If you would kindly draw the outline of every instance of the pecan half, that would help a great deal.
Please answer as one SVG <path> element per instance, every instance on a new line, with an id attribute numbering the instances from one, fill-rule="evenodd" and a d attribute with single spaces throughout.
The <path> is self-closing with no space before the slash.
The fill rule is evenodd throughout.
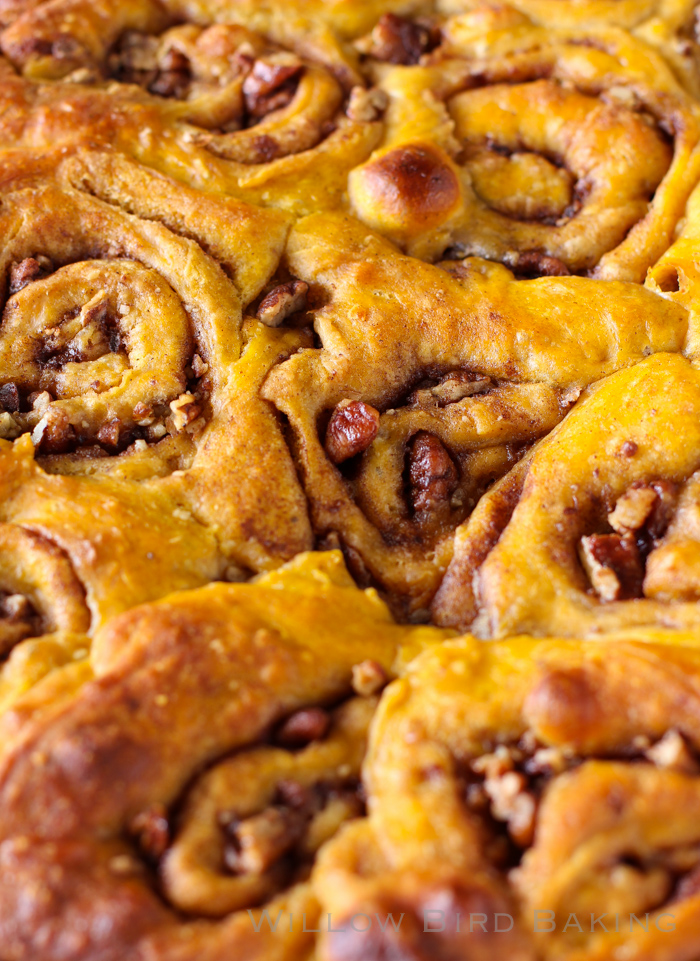
<path id="1" fill-rule="evenodd" d="M 416 512 L 432 511 L 448 501 L 458 484 L 458 472 L 449 454 L 441 442 L 435 435 L 425 432 L 419 432 L 413 439 L 409 451 L 409 480 L 412 503 Z"/>
<path id="2" fill-rule="evenodd" d="M 339 464 L 366 450 L 376 438 L 379 428 L 380 414 L 375 408 L 361 401 L 344 400 L 335 408 L 326 432 L 325 449 L 331 461 L 335 464 Z"/>

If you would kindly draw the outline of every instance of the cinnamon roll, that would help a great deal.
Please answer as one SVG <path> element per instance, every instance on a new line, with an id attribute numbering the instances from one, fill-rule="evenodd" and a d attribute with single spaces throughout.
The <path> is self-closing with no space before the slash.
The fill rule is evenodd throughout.
<path id="1" fill-rule="evenodd" d="M 84 137 L 115 146 L 133 158 L 203 190 L 233 193 L 249 201 L 305 212 L 340 205 L 349 169 L 365 160 L 380 138 L 384 97 L 372 97 L 348 57 L 326 29 L 316 43 L 308 32 L 291 30 L 291 35 L 305 38 L 297 52 L 282 47 L 269 36 L 279 36 L 280 11 L 247 17 L 267 31 L 265 36 L 248 29 L 243 4 L 235 24 L 226 5 L 192 5 L 192 10 L 145 0 L 102 0 L 98 5 L 84 0 L 54 0 L 22 15 L 0 35 L 0 49 L 23 76 L 6 76 L 0 84 L 0 132 L 18 146 L 43 147 Z"/>
<path id="2" fill-rule="evenodd" d="M 242 307 L 258 295 L 274 273 L 289 225 L 284 214 L 252 207 L 229 198 L 201 196 L 114 154 L 85 151 L 59 159 L 54 172 L 47 176 L 48 158 L 26 164 L 5 179 L 0 267 L 8 289 L 0 330 L 2 434 L 15 445 L 4 443 L 1 518 L 46 536 L 66 551 L 86 591 L 95 626 L 116 612 L 171 591 L 272 567 L 311 545 L 304 498 L 274 415 L 256 393 L 269 367 L 305 343 L 304 332 L 276 331 L 252 319 L 242 324 Z M 268 511 L 259 511 L 274 476 L 276 496 Z"/>
<path id="3" fill-rule="evenodd" d="M 700 440 L 697 436 L 700 378 L 695 367 L 678 355 L 656 355 L 595 385 L 558 428 L 482 499 L 468 522 L 457 532 L 454 558 L 433 604 L 438 623 L 467 626 L 485 636 L 500 637 L 520 632 L 577 636 L 641 625 L 695 630 L 699 619 L 697 575 Z"/>
<path id="4" fill-rule="evenodd" d="M 533 442 L 555 426 L 586 383 L 661 348 L 682 349 L 687 328 L 687 310 L 634 284 L 604 284 L 581 278 L 516 281 L 506 268 L 474 259 L 433 266 L 399 254 L 394 247 L 349 218 L 316 215 L 298 223 L 290 235 L 285 263 L 293 276 L 310 285 L 314 329 L 321 346 L 298 352 L 270 372 L 261 391 L 290 422 L 292 451 L 301 469 L 315 531 L 321 545 L 341 546 L 360 583 L 373 583 L 387 591 L 399 616 L 423 617 L 451 555 L 454 528 L 469 514 L 491 483 L 505 474 Z"/>
<path id="5" fill-rule="evenodd" d="M 698 925 L 698 834 L 700 653 L 695 635 L 686 635 L 687 648 L 651 632 L 598 644 L 518 637 L 488 646 L 464 637 L 427 651 L 385 692 L 373 727 L 365 774 L 370 816 L 346 826 L 321 853 L 312 879 L 324 913 L 334 920 L 320 953 L 324 961 L 351 961 L 385 957 L 485 959 L 496 957 L 531 961 L 551 959 L 691 958 L 696 950 Z"/>
<path id="6" fill-rule="evenodd" d="M 700 91 L 700 49 L 698 42 L 697 22 L 698 6 L 696 0 L 609 0 L 569 0 L 563 4 L 560 0 L 509 0 L 508 6 L 522 12 L 538 24 L 546 26 L 552 23 L 572 29 L 586 29 L 591 27 L 616 26 L 627 30 L 659 50 L 670 64 L 678 77 L 696 97 Z M 483 0 L 438 0 L 437 6 L 442 13 L 454 14 L 483 6 Z"/>
<path id="7" fill-rule="evenodd" d="M 413 255 L 434 261 L 444 255 L 475 255 L 501 262 L 524 276 L 586 274 L 599 278 L 643 282 L 646 271 L 667 248 L 699 171 L 693 153 L 700 131 L 697 105 L 683 90 L 660 55 L 619 29 L 596 27 L 584 30 L 556 26 L 537 27 L 512 7 L 484 7 L 448 19 L 441 27 L 441 45 L 405 66 L 371 38 L 363 44 L 372 73 L 389 99 L 382 143 L 367 162 L 350 172 L 349 195 L 353 212 Z"/>
<path id="8" fill-rule="evenodd" d="M 223 956 L 294 959 L 313 951 L 318 903 L 306 879 L 315 853 L 341 824 L 364 810 L 358 779 L 366 726 L 376 700 L 371 696 L 351 697 L 353 675 L 364 661 L 389 676 L 398 655 L 409 656 L 444 637 L 444 631 L 396 626 L 374 592 L 359 592 L 343 568 L 340 554 L 306 555 L 248 585 L 210 585 L 118 616 L 96 636 L 92 655 L 93 679 L 82 664 L 56 671 L 51 698 L 19 700 L 0 723 L 14 733 L 2 746 L 0 950 L 5 956 L 74 959 L 91 957 L 212 958 Z M 286 918 L 279 926 L 264 921 L 280 913 Z M 42 885 L 42 898 L 31 896 Z"/>

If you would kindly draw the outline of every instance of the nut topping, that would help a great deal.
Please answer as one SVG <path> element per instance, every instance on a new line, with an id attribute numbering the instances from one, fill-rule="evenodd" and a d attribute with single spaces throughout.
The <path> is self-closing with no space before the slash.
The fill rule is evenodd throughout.
<path id="1" fill-rule="evenodd" d="M 367 90 L 359 85 L 352 88 L 347 109 L 347 116 L 354 122 L 373 122 L 379 119 L 388 106 L 389 100 L 388 96 L 383 90 L 377 89 Z"/>
<path id="2" fill-rule="evenodd" d="M 278 744 L 288 748 L 297 748 L 305 746 L 314 741 L 323 739 L 327 733 L 331 722 L 329 713 L 321 708 L 308 708 L 299 711 L 289 717 L 282 725 L 278 731 L 275 739 Z"/>
<path id="3" fill-rule="evenodd" d="M 603 602 L 641 597 L 644 572 L 639 550 L 634 536 L 629 533 L 621 534 L 613 534 L 585 536 L 581 539 L 580 552 L 581 561 L 593 587 Z"/>
<path id="4" fill-rule="evenodd" d="M 379 60 L 401 65 L 413 65 L 418 63 L 422 55 L 436 46 L 439 42 L 439 33 L 427 24 L 407 19 L 392 13 L 384 13 L 368 38 L 357 44 L 361 51 Z"/>
<path id="5" fill-rule="evenodd" d="M 298 80 L 303 70 L 303 64 L 291 56 L 284 62 L 261 59 L 256 60 L 252 70 L 245 79 L 242 88 L 248 114 L 254 119 L 260 119 L 273 111 L 287 106 L 293 98 Z"/>
<path id="6" fill-rule="evenodd" d="M 344 400 L 335 408 L 327 429 L 325 440 L 325 449 L 331 461 L 335 464 L 339 464 L 366 450 L 376 438 L 379 428 L 380 414 L 375 408 L 361 401 Z"/>
<path id="7" fill-rule="evenodd" d="M 261 301 L 257 313 L 257 318 L 268 327 L 277 327 L 289 316 L 306 308 L 308 289 L 308 284 L 302 281 L 295 280 L 275 288 Z"/>
<path id="8" fill-rule="evenodd" d="M 457 487 L 458 479 L 457 469 L 442 443 L 435 435 L 425 432 L 419 432 L 413 439 L 409 452 L 409 479 L 412 502 L 415 512 L 431 511 L 448 502 Z"/>

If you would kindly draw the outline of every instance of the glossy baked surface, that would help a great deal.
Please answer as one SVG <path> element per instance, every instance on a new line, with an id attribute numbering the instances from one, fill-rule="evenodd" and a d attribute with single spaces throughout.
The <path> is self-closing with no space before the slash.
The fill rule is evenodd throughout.
<path id="1" fill-rule="evenodd" d="M 0 0 L 0 959 L 11 961 L 693 961 L 700 955 L 700 326 L 700 7 L 686 0 Z M 589 919 L 618 915 L 615 930 Z"/>

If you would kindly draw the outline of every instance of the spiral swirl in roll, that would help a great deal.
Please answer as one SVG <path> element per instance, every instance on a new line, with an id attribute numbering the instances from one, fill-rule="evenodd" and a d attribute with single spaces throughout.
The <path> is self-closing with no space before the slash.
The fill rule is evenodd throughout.
<path id="1" fill-rule="evenodd" d="M 697 369 L 679 355 L 658 355 L 597 384 L 560 427 L 484 497 L 470 519 L 457 533 L 454 559 L 435 600 L 434 613 L 440 624 L 471 625 L 484 636 L 499 637 L 520 632 L 577 636 L 641 625 L 694 629 L 700 619 L 699 542 L 698 525 L 700 442 L 697 432 L 700 379 Z"/>
<path id="2" fill-rule="evenodd" d="M 592 27 L 614 26 L 623 28 L 658 49 L 670 64 L 677 76 L 696 97 L 700 91 L 700 49 L 697 30 L 697 0 L 567 0 L 510 0 L 507 5 L 525 14 L 539 25 L 547 26 L 552 23 L 572 29 L 586 30 Z M 453 14 L 483 7 L 483 0 L 438 0 L 437 7 L 442 13 Z"/>
<path id="3" fill-rule="evenodd" d="M 251 584 L 213 585 L 128 612 L 96 636 L 93 651 L 94 680 L 79 665 L 60 670 L 63 690 L 42 703 L 17 703 L 14 714 L 23 718 L 21 736 L 2 742 L 0 953 L 69 961 L 99 955 L 106 961 L 132 957 L 263 957 L 296 958 L 313 949 L 315 935 L 308 932 L 319 906 L 304 878 L 315 851 L 343 820 L 362 812 L 356 781 L 372 698 L 352 700 L 330 714 L 323 708 L 351 695 L 353 669 L 367 660 L 388 677 L 398 655 L 410 656 L 444 636 L 439 630 L 396 626 L 374 592 L 359 592 L 343 568 L 340 554 L 307 555 Z M 274 919 L 281 910 L 286 920 L 272 931 L 257 911 L 261 903 Z M 8 924 L 20 901 L 26 906 L 23 922 Z M 38 882 L 45 886 L 43 898 L 30 897 Z M 184 795 L 181 821 L 171 815 Z"/>
<path id="4" fill-rule="evenodd" d="M 293 431 L 292 451 L 301 469 L 319 544 L 342 547 L 360 583 L 374 583 L 388 591 L 400 616 L 422 616 L 451 556 L 453 531 L 493 481 L 503 475 L 533 441 L 555 427 L 584 384 L 665 346 L 681 349 L 687 330 L 687 310 L 635 285 L 607 285 L 581 278 L 517 282 L 506 268 L 475 260 L 432 266 L 399 254 L 396 249 L 350 218 L 318 216 L 300 221 L 289 236 L 287 269 L 310 286 L 310 302 L 322 304 L 312 317 L 322 347 L 299 352 L 270 372 L 261 391 L 288 419 Z M 614 316 L 609 312 L 611 292 L 616 295 Z"/>
<path id="5" fill-rule="evenodd" d="M 55 1 L 27 12 L 1 34 L 0 48 L 24 77 L 8 76 L 0 86 L 0 102 L 4 108 L 0 126 L 3 137 L 19 146 L 40 147 L 87 137 L 113 145 L 136 159 L 202 189 L 232 193 L 252 201 L 305 213 L 341 203 L 348 170 L 365 160 L 380 138 L 383 98 L 374 99 L 336 41 L 324 32 L 316 44 L 307 37 L 296 53 L 230 19 L 227 9 L 172 11 L 155 2 L 104 0 L 97 4 L 83 0 Z M 279 13 L 263 25 L 274 35 Z"/>
<path id="6" fill-rule="evenodd" d="M 667 248 L 697 176 L 697 163 L 690 157 L 700 134 L 697 108 L 659 55 L 646 45 L 613 28 L 582 31 L 535 26 L 511 7 L 484 8 L 449 19 L 442 26 L 442 44 L 411 67 L 378 63 L 379 88 L 389 96 L 383 143 L 368 162 L 350 173 L 350 198 L 355 214 L 415 255 L 435 261 L 448 249 L 460 255 L 476 255 L 499 261 L 525 276 L 580 274 L 642 282 L 647 270 Z"/>
<path id="7" fill-rule="evenodd" d="M 2 519 L 36 529 L 66 550 L 87 592 L 95 626 L 116 612 L 168 592 L 275 566 L 311 545 L 305 502 L 275 417 L 256 392 L 269 367 L 307 341 L 304 332 L 276 331 L 252 320 L 243 325 L 241 308 L 258 295 L 276 269 L 289 222 L 284 214 L 252 207 L 229 198 L 203 196 L 112 153 L 83 151 L 29 162 L 21 156 L 6 157 L 0 265 L 8 289 L 0 329 L 2 434 L 15 441 L 14 450 L 4 449 Z M 275 477 L 276 496 L 266 512 L 259 509 L 271 475 Z"/>
<path id="8" fill-rule="evenodd" d="M 669 643 L 669 635 L 651 632 L 601 644 L 517 638 L 485 646 L 468 637 L 445 643 L 415 659 L 406 676 L 385 691 L 373 728 L 365 771 L 370 817 L 346 826 L 321 854 L 312 880 L 325 912 L 333 917 L 333 932 L 324 935 L 326 961 L 363 961 L 368 957 L 457 958 L 475 961 L 499 956 L 520 961 L 691 958 L 696 948 L 700 914 L 697 805 L 700 792 L 700 655 L 694 635 L 682 635 L 689 648 Z M 360 916 L 400 919 L 401 924 L 352 924 L 349 919 Z"/>

